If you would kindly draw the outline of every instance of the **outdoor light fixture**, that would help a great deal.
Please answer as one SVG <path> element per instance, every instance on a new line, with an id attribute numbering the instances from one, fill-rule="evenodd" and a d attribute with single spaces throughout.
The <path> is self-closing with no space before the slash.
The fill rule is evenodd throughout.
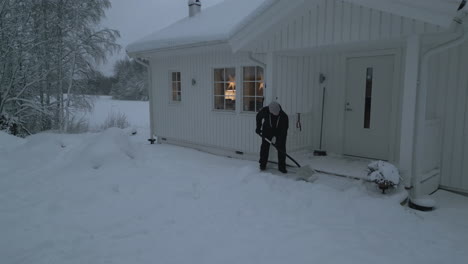
<path id="1" fill-rule="evenodd" d="M 319 83 L 321 84 L 325 82 L 326 80 L 326 76 L 322 73 L 320 73 L 319 78 Z"/>

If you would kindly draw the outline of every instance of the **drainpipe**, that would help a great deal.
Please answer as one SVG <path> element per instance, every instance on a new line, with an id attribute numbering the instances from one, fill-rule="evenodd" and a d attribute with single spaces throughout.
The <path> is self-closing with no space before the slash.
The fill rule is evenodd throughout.
<path id="1" fill-rule="evenodd" d="M 153 99 L 152 80 L 152 76 L 150 64 L 149 62 L 146 62 L 140 58 L 135 58 L 135 61 L 146 68 L 148 72 L 148 86 L 149 102 L 150 122 L 150 139 L 147 140 L 152 144 L 153 144 L 157 141 L 154 137 L 154 129 L 153 108 L 153 103 L 154 105 Z"/>
<path id="2" fill-rule="evenodd" d="M 266 70 L 267 64 L 266 64 L 263 62 L 257 59 L 253 56 L 253 52 L 250 52 L 248 53 L 249 59 L 258 64 L 262 66 L 263 67 L 265 72 L 266 72 Z"/>
<path id="3" fill-rule="evenodd" d="M 413 188 L 411 196 L 411 200 L 416 203 L 417 206 L 426 207 L 425 205 L 421 205 L 416 202 L 421 198 L 421 178 L 423 171 L 423 167 L 424 143 L 426 114 L 427 92 L 429 60 L 435 55 L 454 47 L 458 46 L 468 40 L 468 36 L 467 29 L 463 29 L 463 18 L 454 18 L 455 27 L 458 27 L 460 34 L 456 37 L 425 52 L 422 57 L 420 66 L 419 76 L 418 95 L 416 107 L 416 124 L 414 146 L 415 151 L 413 155 L 413 161 L 414 161 L 412 182 Z M 429 202 L 429 204 L 434 204 L 433 202 Z M 434 207 L 432 206 L 426 206 L 429 207 Z"/>

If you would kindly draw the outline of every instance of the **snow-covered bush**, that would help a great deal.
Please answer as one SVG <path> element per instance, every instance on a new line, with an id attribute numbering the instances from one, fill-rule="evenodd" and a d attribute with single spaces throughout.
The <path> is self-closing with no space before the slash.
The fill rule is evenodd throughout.
<path id="1" fill-rule="evenodd" d="M 108 113 L 108 116 L 105 121 L 101 126 L 102 131 L 103 130 L 114 127 L 115 128 L 119 128 L 123 129 L 129 127 L 130 125 L 125 114 L 120 112 L 113 112 L 115 111 Z"/>
<path id="2" fill-rule="evenodd" d="M 9 116 L 6 114 L 1 114 L 0 117 L 0 131 L 4 131 L 10 134 L 15 135 L 21 135 L 20 127 L 16 118 L 13 118 Z"/>
<path id="3" fill-rule="evenodd" d="M 72 117 L 68 122 L 67 129 L 66 133 L 74 134 L 85 133 L 89 131 L 89 121 L 84 118 L 80 118 Z"/>
<path id="4" fill-rule="evenodd" d="M 399 184 L 400 180 L 400 175 L 398 169 L 394 165 L 387 162 L 381 161 L 376 161 L 369 164 L 368 167 L 370 171 L 368 176 L 369 180 L 374 182 L 384 191 L 390 187 L 395 187 Z"/>

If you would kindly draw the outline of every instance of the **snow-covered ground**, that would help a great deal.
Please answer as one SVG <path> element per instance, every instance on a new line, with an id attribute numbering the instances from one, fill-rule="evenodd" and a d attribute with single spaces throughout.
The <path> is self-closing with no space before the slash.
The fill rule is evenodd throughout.
<path id="1" fill-rule="evenodd" d="M 110 96 L 98 96 L 94 98 L 93 103 L 94 107 L 91 113 L 87 113 L 83 116 L 89 121 L 90 129 L 95 130 L 99 128 L 105 121 L 109 114 L 114 113 L 118 114 L 119 113 L 125 114 L 130 124 L 130 126 L 138 128 L 149 128 L 149 103 L 142 101 L 132 101 L 116 100 L 112 100 Z"/>
<path id="2" fill-rule="evenodd" d="M 215 156 L 193 150 L 167 145 L 150 145 L 146 142 L 147 134 L 143 127 L 136 136 L 130 136 L 129 130 L 110 129 L 103 132 L 76 135 L 40 134 L 21 140 L 0 132 L 0 264 L 31 263 L 38 264 L 165 263 L 177 263 L 266 263 L 468 263 L 468 198 L 443 191 L 436 193 L 437 210 L 425 213 L 403 207 L 386 196 L 377 195 L 372 184 L 323 175 L 313 183 L 300 182 L 257 170 L 258 163 Z"/>

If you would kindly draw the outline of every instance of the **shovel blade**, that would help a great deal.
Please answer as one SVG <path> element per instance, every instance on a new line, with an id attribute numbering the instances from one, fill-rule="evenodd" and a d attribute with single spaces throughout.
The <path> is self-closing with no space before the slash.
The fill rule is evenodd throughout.
<path id="1" fill-rule="evenodd" d="M 296 175 L 296 179 L 299 180 L 310 182 L 312 182 L 316 180 L 317 179 L 316 172 L 317 171 L 315 171 L 307 165 L 307 166 L 300 167 L 295 173 Z"/>

